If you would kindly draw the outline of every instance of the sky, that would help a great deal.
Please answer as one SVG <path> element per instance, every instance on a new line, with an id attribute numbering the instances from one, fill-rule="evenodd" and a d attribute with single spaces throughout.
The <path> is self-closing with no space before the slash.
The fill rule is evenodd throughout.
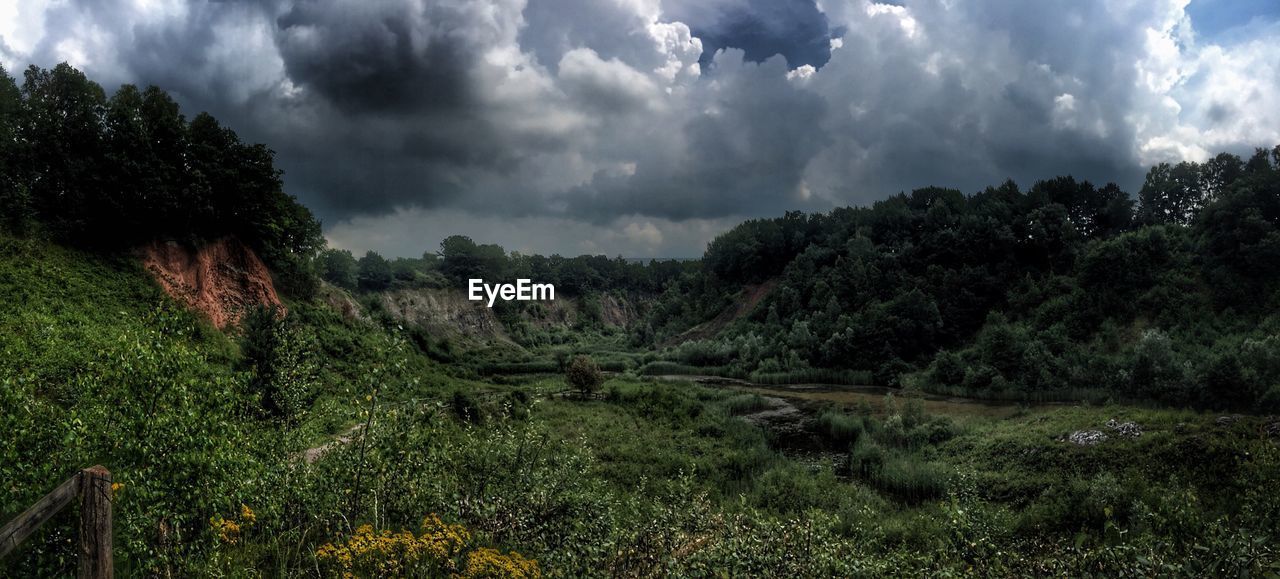
<path id="1" fill-rule="evenodd" d="M 206 109 L 249 141 L 266 143 L 276 152 L 287 190 L 318 214 L 331 245 L 361 253 L 370 248 L 388 256 L 418 256 L 454 233 L 524 252 L 665 257 L 699 256 L 710 239 L 743 219 L 868 204 L 901 191 L 937 184 L 972 193 L 1010 178 L 1024 186 L 1064 173 L 1136 192 L 1148 166 L 1280 144 L 1280 3 L 1273 0 L 907 0 L 891 4 L 854 0 L 67 0 L 52 2 L 0 0 L 0 61 L 15 77 L 30 64 L 47 67 L 66 60 L 112 91 L 124 83 L 159 85 L 174 95 L 189 118 Z"/>

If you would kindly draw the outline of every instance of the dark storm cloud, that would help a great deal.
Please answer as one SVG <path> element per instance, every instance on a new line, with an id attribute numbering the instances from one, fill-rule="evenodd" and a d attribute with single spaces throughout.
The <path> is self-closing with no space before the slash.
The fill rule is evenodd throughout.
<path id="1" fill-rule="evenodd" d="M 633 176 L 621 177 L 603 176 L 578 190 L 569 204 L 582 214 L 600 220 L 645 206 L 646 214 L 672 219 L 708 218 L 734 214 L 776 214 L 791 208 L 808 206 L 807 200 L 797 190 L 809 160 L 828 142 L 822 124 L 827 103 L 815 94 L 797 88 L 786 79 L 785 61 L 778 56 L 758 65 L 744 61 L 743 52 L 734 50 L 719 55 L 717 62 L 726 71 L 714 87 L 704 87 L 697 104 L 709 109 L 706 114 L 695 115 L 679 128 L 688 146 L 677 159 L 651 158 L 639 163 Z"/>
<path id="2" fill-rule="evenodd" d="M 324 3 L 305 2 L 294 5 L 276 20 L 278 44 L 289 76 L 294 82 L 314 88 L 318 94 L 348 112 L 392 115 L 417 112 L 438 112 L 465 109 L 471 102 L 473 89 L 468 73 L 482 47 L 483 39 L 450 32 L 465 29 L 468 23 L 466 11 L 444 6 L 418 5 L 414 3 Z"/>
<path id="3" fill-rule="evenodd" d="M 112 90 L 120 83 L 157 84 L 173 93 L 189 116 L 206 109 L 246 138 L 275 148 L 288 187 L 351 243 L 377 240 L 378 223 L 395 223 L 398 231 L 462 221 L 492 231 L 538 223 L 609 240 L 596 248 L 643 247 L 643 252 L 691 255 L 715 228 L 744 217 L 873 201 L 893 192 L 937 184 L 972 192 L 1011 177 L 1023 185 L 1061 173 L 1135 189 L 1147 164 L 1280 140 L 1276 62 L 1280 29 L 1255 18 L 1234 29 L 1232 46 L 1198 45 L 1180 1 L 1075 0 L 1028 3 L 1018 0 L 872 2 L 795 0 L 360 0 L 232 2 L 73 0 L 49 6 L 20 5 L 12 24 L 0 22 L 0 57 L 10 69 L 69 60 Z"/>
<path id="4" fill-rule="evenodd" d="M 715 53 L 724 48 L 738 48 L 743 50 L 748 61 L 761 62 L 775 55 L 782 55 L 790 67 L 805 65 L 820 67 L 830 58 L 830 40 L 833 36 L 826 17 L 813 0 L 749 0 L 741 4 L 729 4 L 710 11 L 691 11 L 687 21 L 696 36 L 702 39 L 704 50 L 700 60 L 704 67 L 710 64 Z M 684 19 L 680 11 L 674 11 L 671 16 L 677 19 Z"/>

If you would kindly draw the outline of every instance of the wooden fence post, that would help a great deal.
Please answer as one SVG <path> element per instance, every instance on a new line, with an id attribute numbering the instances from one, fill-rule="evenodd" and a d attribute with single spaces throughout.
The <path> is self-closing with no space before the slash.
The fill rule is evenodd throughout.
<path id="1" fill-rule="evenodd" d="M 81 511 L 79 541 L 79 579 L 113 579 L 112 536 L 112 475 L 105 467 L 98 465 L 81 471 L 80 477 Z"/>

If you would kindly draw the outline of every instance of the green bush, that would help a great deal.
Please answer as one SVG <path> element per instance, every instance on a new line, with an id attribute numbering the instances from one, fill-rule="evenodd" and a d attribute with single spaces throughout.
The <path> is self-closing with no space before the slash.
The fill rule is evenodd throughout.
<path id="1" fill-rule="evenodd" d="M 727 412 L 732 415 L 739 415 L 757 412 L 771 408 L 771 406 L 766 399 L 758 394 L 740 394 L 729 398 L 724 401 L 724 406 Z"/>
<path id="2" fill-rule="evenodd" d="M 471 393 L 460 390 L 455 390 L 450 398 L 449 407 L 454 417 L 463 422 L 470 423 L 479 423 L 484 421 L 484 413 L 479 403 Z"/>
<path id="3" fill-rule="evenodd" d="M 870 477 L 871 484 L 878 489 L 891 494 L 908 502 L 920 502 L 944 497 L 947 491 L 949 475 L 944 467 L 909 455 L 895 457 L 885 460 L 877 472 Z"/>
<path id="4" fill-rule="evenodd" d="M 878 476 L 886 461 L 887 455 L 882 447 L 864 437 L 860 437 L 853 445 L 850 451 L 848 467 L 848 472 L 852 475 L 867 480 L 873 480 Z"/>
<path id="5" fill-rule="evenodd" d="M 832 410 L 825 410 L 815 420 L 815 427 L 817 431 L 827 442 L 847 448 L 856 443 L 862 436 L 865 430 L 862 417 L 853 416 Z"/>
<path id="6" fill-rule="evenodd" d="M 599 390 L 604 381 L 604 377 L 600 369 L 590 357 L 585 355 L 580 355 L 573 358 L 569 363 L 565 372 L 566 382 L 584 397 L 594 393 Z"/>

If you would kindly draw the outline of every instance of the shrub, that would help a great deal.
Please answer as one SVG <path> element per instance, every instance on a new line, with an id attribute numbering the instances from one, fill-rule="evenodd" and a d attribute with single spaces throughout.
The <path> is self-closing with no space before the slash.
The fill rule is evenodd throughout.
<path id="1" fill-rule="evenodd" d="M 566 370 L 566 380 L 570 386 L 578 390 L 584 398 L 599 390 L 604 381 L 604 377 L 600 369 L 590 357 L 585 355 L 578 355 L 570 362 Z"/>
<path id="2" fill-rule="evenodd" d="M 830 442 L 846 447 L 858 441 L 864 432 L 864 427 L 862 418 L 848 415 L 837 411 L 829 410 L 820 414 L 815 421 L 815 428 L 820 435 Z"/>
<path id="3" fill-rule="evenodd" d="M 886 454 L 881 446 L 865 438 L 859 438 L 854 444 L 850 452 L 848 469 L 850 474 L 868 480 L 878 476 L 886 460 Z"/>
<path id="4" fill-rule="evenodd" d="M 909 456 L 892 459 L 884 462 L 878 473 L 872 476 L 870 482 L 878 489 L 910 502 L 918 502 L 945 497 L 948 485 L 948 476 L 943 467 Z"/>
<path id="5" fill-rule="evenodd" d="M 753 413 L 768 409 L 770 406 L 766 399 L 758 394 L 740 394 L 727 399 L 724 404 L 727 411 L 732 415 L 737 415 Z"/>
<path id="6" fill-rule="evenodd" d="M 450 408 L 455 417 L 464 422 L 475 423 L 483 422 L 484 416 L 479 404 L 476 400 L 470 393 L 459 390 L 455 390 L 450 399 Z"/>
<path id="7" fill-rule="evenodd" d="M 319 382 L 319 370 L 314 358 L 312 340 L 298 328 L 286 322 L 278 308 L 274 306 L 257 306 L 244 315 L 241 348 L 245 364 L 252 373 L 250 388 L 260 399 L 260 410 L 269 417 L 280 419 L 290 423 L 296 422 L 305 412 L 311 401 Z"/>

